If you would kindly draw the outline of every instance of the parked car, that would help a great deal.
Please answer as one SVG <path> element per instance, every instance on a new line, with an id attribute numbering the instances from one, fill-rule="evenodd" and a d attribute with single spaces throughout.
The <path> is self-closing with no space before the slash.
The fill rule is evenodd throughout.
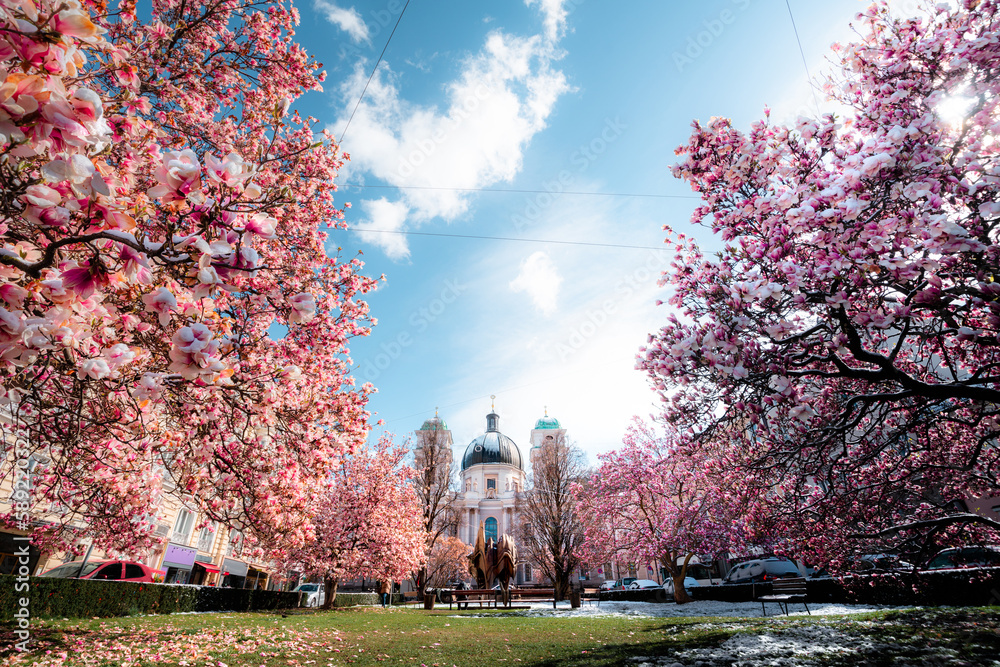
<path id="1" fill-rule="evenodd" d="M 653 589 L 660 588 L 660 584 L 654 580 L 644 579 L 636 579 L 628 585 L 628 589 L 632 590 L 647 589 Z"/>
<path id="2" fill-rule="evenodd" d="M 111 560 L 88 560 L 85 565 L 82 561 L 66 563 L 53 568 L 41 574 L 42 577 L 65 578 L 76 578 L 96 580 L 111 580 L 141 582 L 154 582 L 154 570 L 144 564 L 133 561 Z"/>
<path id="3" fill-rule="evenodd" d="M 911 570 L 913 566 L 909 563 L 892 554 L 867 554 L 860 557 L 854 565 L 854 570 L 861 573 L 870 572 L 882 572 L 906 570 Z"/>
<path id="4" fill-rule="evenodd" d="M 753 583 L 778 579 L 800 577 L 801 575 L 795 563 L 787 558 L 779 557 L 766 557 L 768 558 L 755 559 L 739 563 L 732 568 L 723 580 L 722 584 L 732 584 Z"/>
<path id="5" fill-rule="evenodd" d="M 1000 545 L 979 545 L 944 549 L 928 560 L 923 569 L 932 570 L 960 568 L 993 567 L 1000 567 Z"/>
<path id="6" fill-rule="evenodd" d="M 638 579 L 631 577 L 624 578 L 609 582 L 607 581 L 602 584 L 601 589 L 604 590 L 626 590 L 631 584 Z"/>
<path id="7" fill-rule="evenodd" d="M 687 575 L 684 579 L 684 586 L 685 590 L 689 590 L 694 587 L 698 587 L 700 585 L 697 579 Z M 674 596 L 674 584 L 673 580 L 668 578 L 664 583 L 663 587 L 668 596 Z"/>
<path id="8" fill-rule="evenodd" d="M 320 583 L 304 583 L 296 587 L 292 592 L 302 592 L 302 606 L 309 607 L 320 607 L 325 601 L 325 595 L 324 584 Z"/>

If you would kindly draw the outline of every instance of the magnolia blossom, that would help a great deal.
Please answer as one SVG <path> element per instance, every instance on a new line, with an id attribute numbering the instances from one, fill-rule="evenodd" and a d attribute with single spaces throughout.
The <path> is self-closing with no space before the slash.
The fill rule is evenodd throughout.
<path id="1" fill-rule="evenodd" d="M 206 155 L 205 160 L 206 170 L 210 180 L 232 187 L 253 176 L 254 172 L 251 165 L 247 163 L 237 153 L 230 153 L 221 161 L 211 154 Z"/>
<path id="2" fill-rule="evenodd" d="M 170 321 L 171 315 L 169 313 L 177 308 L 177 302 L 175 296 L 165 287 L 161 286 L 152 292 L 142 296 L 142 300 L 146 307 L 146 311 L 157 314 L 159 322 L 162 326 L 166 326 Z"/>
<path id="3" fill-rule="evenodd" d="M 313 319 L 316 313 L 316 304 L 314 296 L 310 293 L 304 292 L 291 297 L 288 300 L 291 310 L 289 317 L 289 321 L 295 323 L 307 323 Z"/>
<path id="4" fill-rule="evenodd" d="M 190 326 L 181 327 L 173 336 L 170 354 L 171 363 L 169 369 L 190 380 L 200 379 L 211 385 L 225 368 L 219 357 L 219 342 L 209 328 L 202 324 L 194 324 Z"/>
<path id="5" fill-rule="evenodd" d="M 85 359 L 79 366 L 77 372 L 77 376 L 81 379 L 87 378 L 100 379 L 107 377 L 111 375 L 111 369 L 106 359 Z"/>
<path id="6" fill-rule="evenodd" d="M 154 172 L 160 184 L 149 190 L 149 197 L 162 199 L 168 202 L 178 202 L 188 200 L 194 203 L 199 203 L 205 199 L 201 191 L 201 167 L 197 155 L 189 148 L 181 151 L 169 151 L 164 154 L 161 165 Z"/>

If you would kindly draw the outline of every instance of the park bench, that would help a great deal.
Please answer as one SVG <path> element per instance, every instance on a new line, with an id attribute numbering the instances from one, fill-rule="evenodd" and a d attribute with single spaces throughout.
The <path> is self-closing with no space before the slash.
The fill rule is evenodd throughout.
<path id="1" fill-rule="evenodd" d="M 521 601 L 547 601 L 551 599 L 553 603 L 553 608 L 556 608 L 555 592 L 553 588 L 511 588 L 511 599 L 517 599 Z"/>
<path id="2" fill-rule="evenodd" d="M 450 590 L 442 592 L 442 602 L 448 602 L 450 610 L 453 603 L 458 604 L 458 609 L 461 609 L 463 602 L 467 610 L 469 602 L 478 602 L 481 609 L 484 602 L 496 607 L 498 598 L 503 594 L 499 589 L 466 589 L 464 590 Z"/>
<path id="3" fill-rule="evenodd" d="M 773 602 L 777 603 L 785 615 L 789 615 L 788 608 L 789 603 L 800 602 L 804 605 L 807 613 L 812 615 L 806 602 L 807 584 L 804 578 L 798 577 L 794 578 L 778 579 L 772 581 L 772 594 L 758 597 L 762 604 L 762 615 L 766 616 L 765 602 Z"/>
<path id="4" fill-rule="evenodd" d="M 402 593 L 403 604 L 405 605 L 411 602 L 420 602 L 419 595 L 419 591 L 406 591 Z"/>

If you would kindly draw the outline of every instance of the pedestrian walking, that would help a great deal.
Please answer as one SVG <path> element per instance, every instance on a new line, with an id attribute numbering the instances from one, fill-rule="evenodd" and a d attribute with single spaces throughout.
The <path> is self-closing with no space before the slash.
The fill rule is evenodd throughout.
<path id="1" fill-rule="evenodd" d="M 381 603 L 383 608 L 386 608 L 388 605 L 390 597 L 390 593 L 392 589 L 392 582 L 385 580 L 380 583 L 379 590 L 381 598 Z"/>

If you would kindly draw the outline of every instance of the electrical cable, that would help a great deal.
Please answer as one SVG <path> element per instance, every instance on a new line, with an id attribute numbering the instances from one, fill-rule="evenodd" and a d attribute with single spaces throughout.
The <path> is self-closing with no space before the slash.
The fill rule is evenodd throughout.
<path id="1" fill-rule="evenodd" d="M 371 81 L 374 75 L 403 16 L 409 4 L 409 0 L 407 0 L 383 48 L 369 78 L 364 87 L 358 101 L 355 106 L 340 137 L 339 143 L 342 144 L 347 131 Z"/>
<path id="2" fill-rule="evenodd" d="M 400 186 L 377 184 L 370 185 L 362 184 L 340 184 L 337 188 L 377 188 L 407 190 L 454 191 L 461 192 L 484 192 L 530 194 L 571 195 L 631 197 L 687 199 L 702 199 L 696 195 L 677 195 L 646 193 L 617 193 L 574 191 L 557 191 L 522 189 L 437 187 L 433 186 Z"/>
<path id="3" fill-rule="evenodd" d="M 338 228 L 327 228 L 331 231 L 349 231 L 359 233 L 385 233 L 407 235 L 488 240 L 493 240 L 571 245 L 613 248 L 634 249 L 665 250 L 661 247 L 621 244 L 615 244 L 590 242 L 544 239 L 527 239 L 523 238 L 480 235 L 470 235 L 399 230 L 387 230 L 350 228 L 346 229 Z"/>
<path id="4" fill-rule="evenodd" d="M 817 114 L 819 113 L 820 109 L 814 86 L 813 87 L 812 79 L 799 35 L 790 4 L 790 0 L 785 0 L 789 15 L 800 54 L 807 76 L 807 84 L 810 88 Z"/>

